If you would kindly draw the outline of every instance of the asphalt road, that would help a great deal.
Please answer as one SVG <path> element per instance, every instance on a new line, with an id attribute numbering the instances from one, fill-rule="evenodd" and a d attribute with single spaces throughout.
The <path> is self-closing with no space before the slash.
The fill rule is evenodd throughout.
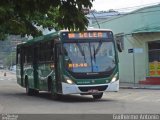
<path id="1" fill-rule="evenodd" d="M 96 101 L 92 99 L 92 96 L 87 96 L 73 95 L 63 96 L 61 100 L 57 101 L 51 100 L 48 93 L 42 91 L 39 95 L 35 96 L 27 96 L 25 93 L 25 89 L 19 86 L 16 82 L 15 75 L 13 74 L 7 73 L 7 76 L 3 76 L 3 72 L 0 71 L 0 113 L 4 113 L 33 114 L 87 114 L 93 114 L 126 113 L 157 113 L 155 114 L 160 113 L 160 90 L 135 89 L 122 89 L 118 92 L 109 93 L 105 93 L 102 99 L 100 100 L 96 100 Z"/>

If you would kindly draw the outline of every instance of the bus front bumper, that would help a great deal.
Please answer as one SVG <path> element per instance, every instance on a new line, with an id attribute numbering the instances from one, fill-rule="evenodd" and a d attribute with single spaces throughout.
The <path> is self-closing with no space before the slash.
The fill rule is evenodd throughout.
<path id="1" fill-rule="evenodd" d="M 62 82 L 62 94 L 66 95 L 69 94 L 94 94 L 102 92 L 115 92 L 119 91 L 119 80 L 109 83 L 105 84 L 87 85 L 83 85 L 69 84 Z"/>

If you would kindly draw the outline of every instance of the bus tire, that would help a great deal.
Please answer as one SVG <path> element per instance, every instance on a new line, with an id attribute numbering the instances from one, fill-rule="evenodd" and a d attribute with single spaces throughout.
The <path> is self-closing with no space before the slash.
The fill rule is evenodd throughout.
<path id="1" fill-rule="evenodd" d="M 33 94 L 36 95 L 40 94 L 39 93 L 39 90 L 33 89 L 31 90 L 33 90 Z"/>
<path id="2" fill-rule="evenodd" d="M 26 94 L 29 95 L 29 96 L 34 94 L 35 93 L 34 89 L 29 88 L 29 84 L 28 80 L 25 81 L 26 85 L 25 83 L 26 90 Z"/>
<path id="3" fill-rule="evenodd" d="M 55 93 L 51 93 L 51 99 L 54 100 L 60 100 L 62 95 L 60 94 Z"/>
<path id="4" fill-rule="evenodd" d="M 100 93 L 92 95 L 94 99 L 101 99 L 103 95 L 103 93 Z"/>
<path id="5" fill-rule="evenodd" d="M 55 92 L 54 93 L 53 88 L 54 90 L 53 85 L 51 81 L 51 85 L 50 96 L 52 100 L 60 100 L 60 99 L 62 95 Z"/>

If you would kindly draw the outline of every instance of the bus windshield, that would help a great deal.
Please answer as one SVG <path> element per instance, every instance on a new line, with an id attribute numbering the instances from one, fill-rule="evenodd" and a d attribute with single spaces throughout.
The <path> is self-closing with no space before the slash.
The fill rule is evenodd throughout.
<path id="1" fill-rule="evenodd" d="M 116 65 L 115 62 L 115 51 L 113 42 L 108 42 L 100 41 L 102 42 L 97 41 L 99 42 L 85 42 L 69 43 L 65 43 L 63 44 L 64 52 L 64 56 L 65 66 L 67 70 L 76 73 L 92 73 L 107 72 L 113 70 Z"/>

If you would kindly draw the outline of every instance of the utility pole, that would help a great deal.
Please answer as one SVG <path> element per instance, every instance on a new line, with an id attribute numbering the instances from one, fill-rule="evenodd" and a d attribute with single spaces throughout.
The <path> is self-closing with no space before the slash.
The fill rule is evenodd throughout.
<path id="1" fill-rule="evenodd" d="M 132 59 L 133 63 L 133 76 L 134 88 L 135 86 L 135 49 L 133 48 L 129 49 L 128 48 L 128 53 L 132 53 L 133 57 L 133 61 Z"/>
<path id="2" fill-rule="evenodd" d="M 136 84 L 135 79 L 135 52 L 133 47 L 133 71 L 134 83 L 134 88 L 135 86 L 135 82 Z"/>
<path id="3" fill-rule="evenodd" d="M 13 62 L 12 55 L 13 57 L 12 52 L 12 46 L 11 49 L 11 69 L 13 65 Z"/>

